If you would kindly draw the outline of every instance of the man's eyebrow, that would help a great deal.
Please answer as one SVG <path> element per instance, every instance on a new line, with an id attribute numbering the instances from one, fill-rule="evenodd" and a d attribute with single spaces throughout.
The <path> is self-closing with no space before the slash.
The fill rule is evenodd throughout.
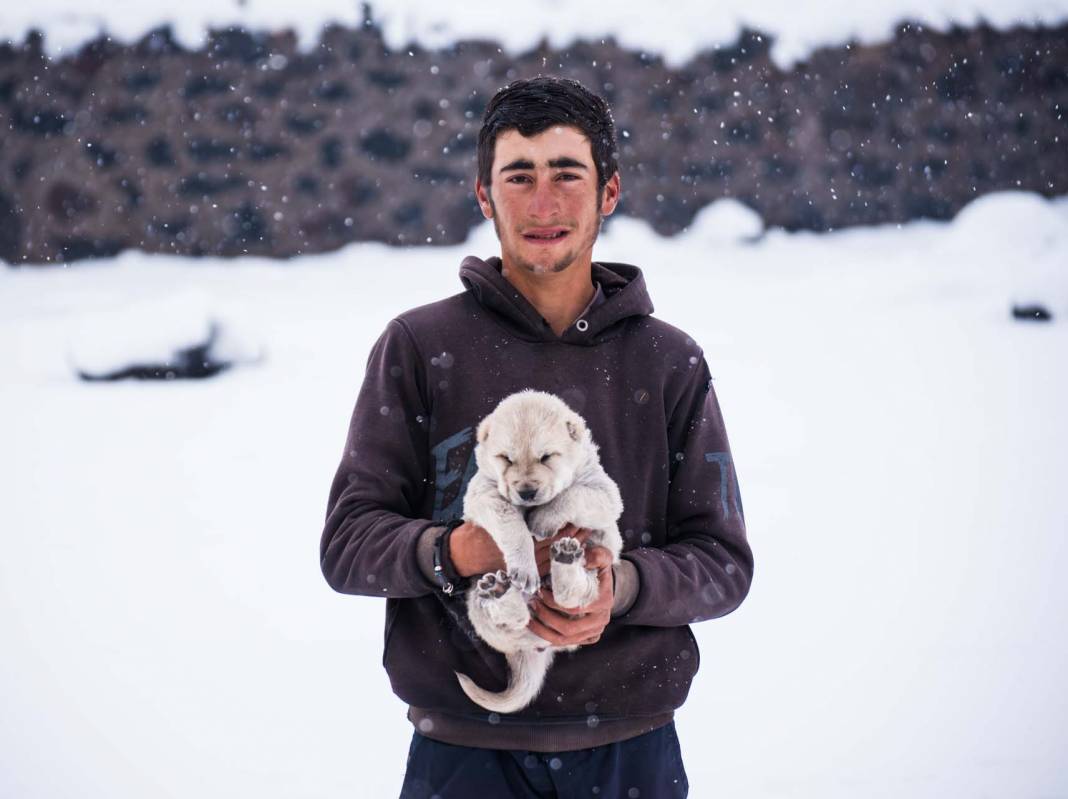
<path id="1" fill-rule="evenodd" d="M 552 168 L 568 168 L 587 169 L 586 165 L 572 158 L 566 156 L 559 158 L 550 160 L 548 165 Z"/>
<path id="2" fill-rule="evenodd" d="M 570 157 L 565 156 L 558 158 L 552 159 L 548 162 L 549 168 L 568 168 L 589 170 L 587 165 Z M 524 170 L 532 170 L 536 167 L 533 162 L 527 159 L 518 159 L 500 168 L 501 173 L 509 171 Z"/>
<path id="3" fill-rule="evenodd" d="M 518 159 L 500 168 L 500 172 L 520 170 L 530 170 L 534 169 L 534 162 L 524 159 Z"/>

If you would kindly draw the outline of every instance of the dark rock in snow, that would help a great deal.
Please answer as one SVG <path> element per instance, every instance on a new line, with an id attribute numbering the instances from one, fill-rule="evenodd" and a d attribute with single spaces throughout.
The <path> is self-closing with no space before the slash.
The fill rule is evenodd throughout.
<path id="1" fill-rule="evenodd" d="M 86 382 L 129 380 L 156 380 L 201 379 L 214 376 L 228 369 L 233 365 L 232 361 L 217 358 L 212 351 L 219 337 L 220 327 L 213 322 L 208 336 L 205 341 L 178 350 L 169 358 L 158 363 L 133 363 L 113 370 L 93 372 L 77 368 L 78 377 Z"/>
<path id="2" fill-rule="evenodd" d="M 1013 305 L 1012 310 L 1012 315 L 1014 319 L 1022 321 L 1036 321 L 1043 322 L 1052 321 L 1053 315 L 1044 305 L 1033 303 L 1034 304 Z"/>

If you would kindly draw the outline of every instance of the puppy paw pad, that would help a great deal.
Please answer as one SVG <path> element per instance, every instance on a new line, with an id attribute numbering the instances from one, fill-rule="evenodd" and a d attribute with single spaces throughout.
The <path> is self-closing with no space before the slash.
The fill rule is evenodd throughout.
<path id="1" fill-rule="evenodd" d="M 495 573 L 489 573 L 480 578 L 477 584 L 477 590 L 480 597 L 488 599 L 501 597 L 508 591 L 511 586 L 511 578 L 501 570 Z"/>
<path id="2" fill-rule="evenodd" d="M 553 543 L 551 547 L 551 556 L 554 561 L 564 564 L 570 564 L 581 558 L 583 554 L 583 546 L 577 539 L 568 537 Z"/>

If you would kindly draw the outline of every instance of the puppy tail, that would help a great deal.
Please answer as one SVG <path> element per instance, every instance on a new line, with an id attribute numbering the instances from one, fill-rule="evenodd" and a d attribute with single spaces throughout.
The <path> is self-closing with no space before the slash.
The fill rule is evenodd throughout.
<path id="1" fill-rule="evenodd" d="M 506 655 L 510 670 L 509 682 L 505 690 L 499 693 L 492 693 L 480 687 L 464 674 L 456 672 L 462 690 L 475 703 L 489 710 L 499 713 L 511 713 L 523 709 L 536 697 L 541 688 L 555 652 L 548 647 L 541 650 L 523 650 Z"/>

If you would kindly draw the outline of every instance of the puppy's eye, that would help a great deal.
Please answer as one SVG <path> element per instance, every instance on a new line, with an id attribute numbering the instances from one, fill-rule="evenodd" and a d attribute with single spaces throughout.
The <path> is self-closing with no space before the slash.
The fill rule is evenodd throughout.
<path id="1" fill-rule="evenodd" d="M 512 465 L 512 461 L 505 454 L 501 453 L 496 456 L 508 465 Z"/>
<path id="2" fill-rule="evenodd" d="M 547 453 L 540 458 L 540 462 L 544 464 L 548 462 L 550 458 L 557 456 L 559 453 Z"/>

